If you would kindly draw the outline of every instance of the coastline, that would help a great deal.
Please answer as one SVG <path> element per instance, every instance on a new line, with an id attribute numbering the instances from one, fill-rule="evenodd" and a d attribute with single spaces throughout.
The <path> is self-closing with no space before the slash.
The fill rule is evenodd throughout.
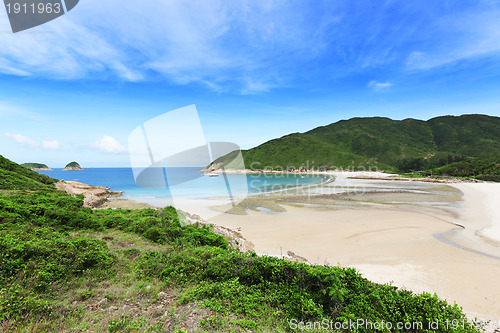
<path id="1" fill-rule="evenodd" d="M 461 221 L 467 226 L 462 233 L 463 239 L 468 238 L 471 242 L 475 242 L 479 239 L 491 247 L 500 248 L 500 204 L 500 183 L 485 183 L 476 184 L 454 184 L 452 186 L 460 190 L 464 195 L 464 203 L 461 212 Z"/>
<path id="2" fill-rule="evenodd" d="M 257 170 L 247 169 L 218 169 L 207 168 L 197 171 L 206 174 L 220 174 L 224 173 L 229 174 L 287 174 L 308 175 L 306 174 L 315 175 L 334 175 L 346 173 L 352 174 L 349 178 L 353 179 L 376 180 L 407 181 L 429 182 L 438 183 L 481 183 L 485 181 L 470 178 L 468 179 L 454 178 L 416 177 L 415 178 L 405 177 L 398 174 L 388 173 L 380 171 L 362 171 L 340 170 L 316 170 L 302 169 L 300 168 L 296 170 L 275 170 L 261 169 Z"/>
<path id="3" fill-rule="evenodd" d="M 302 189 L 304 196 L 327 196 L 326 200 L 338 202 L 337 206 L 323 206 L 313 200 L 302 204 L 279 203 L 285 207 L 285 212 L 248 211 L 248 215 L 219 214 L 209 219 L 204 219 L 211 206 L 223 203 L 221 198 L 193 200 L 187 204 L 193 208 L 183 209 L 200 216 L 189 214 L 190 221 L 214 225 L 214 230 L 230 239 L 236 240 L 233 245 L 244 242 L 243 251 L 252 249 L 260 255 L 270 255 L 312 264 L 341 265 L 355 268 L 369 280 L 379 283 L 391 283 L 400 288 L 406 288 L 418 293 L 424 292 L 435 293 L 452 304 L 456 301 L 471 318 L 500 320 L 500 296 L 495 277 L 500 275 L 500 260 L 479 253 L 488 253 L 500 257 L 500 244 L 491 235 L 500 235 L 497 204 L 500 197 L 500 184 L 490 183 L 423 182 L 418 180 L 386 179 L 388 174 L 368 172 L 347 172 L 337 173 L 328 172 L 336 181 Z M 426 189 L 434 191 L 446 199 L 446 192 L 457 199 L 441 204 L 391 202 L 395 198 L 405 197 L 409 200 L 424 196 L 421 192 Z M 356 195 L 366 197 L 364 201 L 348 193 L 362 188 L 364 192 Z M 453 246 L 435 236 L 440 235 L 464 248 Z M 134 201 L 112 198 L 104 202 L 127 202 L 133 205 Z M 130 206 L 115 207 L 100 207 L 135 209 Z M 398 192 L 393 189 L 399 187 L 405 190 Z M 267 193 L 270 198 L 277 193 Z M 380 202 L 380 198 L 389 202 Z"/>
<path id="4" fill-rule="evenodd" d="M 211 222 L 235 230 L 239 230 L 244 237 L 254 243 L 257 254 L 285 257 L 289 251 L 303 257 L 312 264 L 338 265 L 355 268 L 369 280 L 380 283 L 387 283 L 419 293 L 423 292 L 436 293 L 450 303 L 457 302 L 471 318 L 500 320 L 500 294 L 495 276 L 500 276 L 500 259 L 500 245 L 485 237 L 499 229 L 498 212 L 485 209 L 500 201 L 500 183 L 468 183 L 460 181 L 430 182 L 415 180 L 387 179 L 387 174 L 366 172 L 333 173 L 336 179 L 333 183 L 307 190 L 307 195 L 327 197 L 324 201 L 338 201 L 339 205 L 320 205 L 321 201 L 308 200 L 300 204 L 280 203 L 286 208 L 285 212 L 248 211 L 248 216 L 222 214 L 212 218 Z M 407 196 L 409 200 L 430 194 L 421 194 L 422 189 L 428 189 L 437 193 L 445 200 L 453 196 L 456 201 L 448 201 L 443 204 L 425 202 L 401 203 L 392 199 Z M 436 235 L 445 235 L 450 240 L 464 247 L 453 246 L 439 239 Z M 356 196 L 345 193 L 363 188 L 364 193 Z M 392 186 L 411 187 L 401 192 L 391 190 Z M 368 200 L 362 201 L 357 199 L 364 196 Z M 388 202 L 380 202 L 380 197 Z M 459 230 L 450 235 L 452 230 Z"/>
<path id="5" fill-rule="evenodd" d="M 107 187 L 89 185 L 74 181 L 66 181 L 62 180 L 55 184 L 56 188 L 69 194 L 74 196 L 80 194 L 84 195 L 84 207 L 88 207 L 94 209 L 145 209 L 149 208 L 156 209 L 160 209 L 160 207 L 156 207 L 149 204 L 127 199 L 121 199 L 122 191 L 112 191 Z M 232 247 L 245 252 L 254 249 L 254 245 L 246 239 L 238 232 L 222 226 L 212 224 L 214 232 L 225 237 Z M 204 225 L 211 224 L 207 222 L 198 215 L 182 211 L 188 224 L 197 223 Z"/>
<path id="6" fill-rule="evenodd" d="M 84 207 L 97 208 L 107 202 L 109 198 L 116 198 L 122 195 L 122 191 L 113 192 L 107 187 L 90 185 L 79 182 L 73 181 L 68 181 L 60 180 L 59 182 L 55 183 L 55 187 L 59 190 L 63 191 L 71 195 L 75 196 L 80 194 L 84 196 Z"/>

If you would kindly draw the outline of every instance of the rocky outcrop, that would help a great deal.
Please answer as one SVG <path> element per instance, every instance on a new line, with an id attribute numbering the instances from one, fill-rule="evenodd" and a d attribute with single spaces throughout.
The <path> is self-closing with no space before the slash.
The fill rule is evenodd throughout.
<path id="1" fill-rule="evenodd" d="M 198 172 L 200 172 L 205 174 L 209 173 L 218 172 L 222 172 L 222 163 L 212 163 L 203 169 Z"/>
<path id="2" fill-rule="evenodd" d="M 285 260 L 293 262 L 296 262 L 310 264 L 310 262 L 305 258 L 301 256 L 297 255 L 293 252 L 291 251 L 287 251 L 287 256 L 284 257 Z"/>
<path id="3" fill-rule="evenodd" d="M 61 171 L 81 171 L 86 170 L 82 168 L 78 163 L 73 161 L 73 162 L 67 164 L 65 168 Z"/>
<path id="4" fill-rule="evenodd" d="M 254 250 L 254 244 L 244 238 L 241 233 L 222 226 L 217 225 L 213 225 L 214 232 L 225 237 L 228 241 L 231 247 L 238 249 L 243 252 L 252 251 Z"/>
<path id="5" fill-rule="evenodd" d="M 53 171 L 53 169 L 46 167 L 48 168 L 28 168 L 34 171 Z"/>
<path id="6" fill-rule="evenodd" d="M 79 182 L 71 181 L 64 181 L 62 180 L 55 184 L 56 188 L 64 191 L 71 195 L 75 196 L 79 194 L 84 194 L 84 207 L 96 208 L 100 206 L 107 201 L 108 198 L 116 197 L 120 197 L 123 193 L 120 191 L 112 192 L 109 188 L 100 186 L 95 186 L 84 184 Z"/>
<path id="7" fill-rule="evenodd" d="M 186 222 L 190 224 L 197 223 L 201 225 L 210 225 L 213 227 L 213 231 L 217 234 L 224 236 L 227 241 L 229 242 L 230 246 L 243 252 L 254 250 L 254 244 L 244 238 L 241 233 L 219 225 L 209 223 L 202 219 L 199 215 L 183 212 L 187 221 Z"/>

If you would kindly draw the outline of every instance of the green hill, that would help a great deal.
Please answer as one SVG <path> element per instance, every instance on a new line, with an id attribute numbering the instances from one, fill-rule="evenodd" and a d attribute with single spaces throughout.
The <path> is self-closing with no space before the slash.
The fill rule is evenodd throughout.
<path id="1" fill-rule="evenodd" d="M 68 163 L 65 168 L 69 168 L 80 167 L 80 166 L 77 162 L 73 161 L 73 162 Z"/>
<path id="2" fill-rule="evenodd" d="M 247 169 L 297 169 L 302 166 L 307 169 L 336 168 L 361 170 L 374 169 L 404 172 L 430 169 L 473 158 L 481 160 L 500 157 L 500 118 L 483 115 L 465 115 L 459 116 L 443 116 L 424 121 L 415 119 L 395 120 L 380 117 L 354 118 L 319 127 L 304 133 L 295 133 L 267 142 L 242 153 Z M 221 164 L 229 168 L 233 167 L 229 162 L 231 157 L 227 155 L 216 160 L 213 164 Z"/>
<path id="3" fill-rule="evenodd" d="M 23 163 L 21 165 L 27 168 L 35 171 L 39 171 L 43 170 L 48 171 L 53 171 L 47 165 L 39 163 Z"/>
<path id="4" fill-rule="evenodd" d="M 293 319 L 301 321 L 324 321 L 340 324 L 350 321 L 367 320 L 373 323 L 459 322 L 464 324 L 460 332 L 479 332 L 457 305 L 450 305 L 436 296 L 427 293 L 417 294 L 388 285 L 373 284 L 351 268 L 315 266 L 272 257 L 258 256 L 252 252 L 243 253 L 231 248 L 226 239 L 212 231 L 211 227 L 194 224 L 182 226 L 175 208 L 131 210 L 94 210 L 82 207 L 82 196 L 73 197 L 50 186 L 54 180 L 22 167 L 0 156 L 0 270 L 0 326 L 4 332 L 174 332 L 188 331 L 227 332 L 291 332 L 290 323 Z M 361 333 L 374 331 L 363 327 L 355 331 Z M 439 332 L 452 332 L 441 327 Z"/>
<path id="5" fill-rule="evenodd" d="M 477 158 L 472 158 L 457 162 L 448 164 L 440 167 L 431 169 L 423 172 L 426 175 L 436 175 L 458 177 L 469 177 L 483 180 L 500 182 L 500 157 L 495 157 L 493 158 L 485 158 L 481 159 Z"/>
<path id="6" fill-rule="evenodd" d="M 53 183 L 58 180 L 42 175 L 25 167 L 12 162 L 0 155 L 0 189 L 15 190 L 36 190 L 49 187 Z"/>
<path id="7" fill-rule="evenodd" d="M 39 163 L 24 163 L 20 165 L 23 166 L 27 168 L 50 168 L 47 165 Z"/>
<path id="8" fill-rule="evenodd" d="M 64 171 L 77 171 L 84 170 L 77 162 L 73 161 L 73 162 L 68 163 L 63 170 Z"/>

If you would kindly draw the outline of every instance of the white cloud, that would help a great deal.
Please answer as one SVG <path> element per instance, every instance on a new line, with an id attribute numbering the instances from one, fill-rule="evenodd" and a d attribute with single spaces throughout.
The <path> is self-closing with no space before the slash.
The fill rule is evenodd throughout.
<path id="1" fill-rule="evenodd" d="M 160 76 L 178 84 L 198 83 L 216 91 L 238 90 L 247 94 L 266 91 L 265 87 L 276 86 L 278 73 L 291 69 L 295 59 L 312 59 L 326 47 L 328 35 L 326 29 L 335 17 L 315 17 L 313 12 L 300 10 L 303 6 L 280 0 L 255 1 L 247 2 L 216 0 L 208 2 L 192 0 L 153 2 L 134 0 L 123 2 L 118 7 L 113 0 L 89 0 L 80 3 L 73 11 L 66 15 L 39 27 L 15 34 L 0 34 L 0 73 L 67 79 L 114 77 L 127 81 L 137 81 Z M 0 26 L 8 27 L 7 16 L 0 16 Z M 246 85 L 248 78 L 254 81 L 264 81 L 254 85 Z M 283 61 L 284 53 L 292 61 Z M 277 75 L 268 75 L 271 71 Z"/>
<path id="2" fill-rule="evenodd" d="M 106 135 L 105 134 L 102 138 L 95 142 L 91 143 L 91 146 L 96 149 L 103 152 L 110 153 L 118 154 L 127 152 L 127 149 L 122 145 L 114 138 L 110 136 Z"/>
<path id="3" fill-rule="evenodd" d="M 60 148 L 60 142 L 57 140 L 54 140 L 50 141 L 44 141 L 42 142 L 42 146 L 44 149 L 55 150 L 59 150 Z"/>
<path id="4" fill-rule="evenodd" d="M 369 7 L 340 1 L 314 1 L 314 8 L 307 2 L 294 2 L 279 0 L 249 1 L 200 0 L 158 1 L 128 0 L 117 6 L 115 0 L 83 0 L 70 13 L 39 27 L 15 34 L 0 33 L 0 73 L 22 76 L 47 77 L 52 79 L 115 78 L 125 81 L 155 80 L 159 77 L 180 85 L 197 83 L 217 92 L 236 91 L 243 94 L 262 93 L 288 84 L 309 75 L 346 76 L 362 68 L 394 63 L 406 65 L 405 69 L 416 70 L 427 69 L 471 57 L 500 53 L 500 31 L 497 18 L 500 14 L 498 6 L 479 4 L 466 9 L 450 5 L 450 10 L 439 4 L 432 8 L 426 3 L 420 4 L 388 1 L 382 6 Z M 0 28 L 7 29 L 9 25 L 7 15 L 0 15 Z M 315 63 L 325 69 L 315 73 Z"/>
<path id="5" fill-rule="evenodd" d="M 34 147 L 38 146 L 38 143 L 32 139 L 28 137 L 24 136 L 20 134 L 15 134 L 5 133 L 5 136 L 11 138 L 17 143 L 22 146 L 30 148 L 34 148 Z"/>
<path id="6" fill-rule="evenodd" d="M 434 38 L 439 38 L 439 43 L 433 43 L 424 51 L 420 50 L 416 50 L 409 53 L 406 59 L 406 65 L 408 70 L 426 70 L 484 56 L 500 54 L 500 31 L 498 28 L 498 17 L 500 14 L 500 8 L 487 8 L 486 6 L 485 10 L 473 11 L 475 10 L 467 11 L 459 15 L 444 15 L 430 27 L 438 33 Z"/>
<path id="7" fill-rule="evenodd" d="M 39 143 L 32 139 L 26 136 L 19 134 L 17 134 L 5 133 L 5 136 L 10 138 L 12 139 L 18 144 L 25 147 L 30 148 L 35 148 L 39 146 Z M 41 146 L 43 149 L 52 150 L 59 150 L 61 145 L 59 141 L 57 140 L 53 140 L 51 141 L 43 141 Z"/>
<path id="8" fill-rule="evenodd" d="M 377 82 L 374 80 L 370 81 L 367 86 L 369 87 L 367 88 L 372 88 L 375 90 L 380 90 L 388 88 L 392 86 L 392 83 L 388 82 Z"/>
<path id="9" fill-rule="evenodd" d="M 10 75 L 24 76 L 28 76 L 31 74 L 27 72 L 13 67 L 9 64 L 7 62 L 5 59 L 0 59 L 0 72 L 3 73 Z"/>

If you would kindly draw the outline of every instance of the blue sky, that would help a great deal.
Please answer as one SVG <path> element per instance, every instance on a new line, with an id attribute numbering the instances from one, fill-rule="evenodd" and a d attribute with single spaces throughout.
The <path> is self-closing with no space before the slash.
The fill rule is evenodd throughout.
<path id="1" fill-rule="evenodd" d="M 17 162 L 40 162 L 58 168 L 75 159 L 87 167 L 112 166 L 128 166 L 127 137 L 133 129 L 151 118 L 184 106 L 196 104 L 208 141 L 231 141 L 247 149 L 274 138 L 357 116 L 383 116 L 399 119 L 409 118 L 428 119 L 438 115 L 478 113 L 500 116 L 500 1 L 207 1 L 155 1 L 129 0 L 119 3 L 109 0 L 82 0 L 71 12 L 51 22 L 23 32 L 12 34 L 5 11 L 0 10 L 0 154 Z"/>

